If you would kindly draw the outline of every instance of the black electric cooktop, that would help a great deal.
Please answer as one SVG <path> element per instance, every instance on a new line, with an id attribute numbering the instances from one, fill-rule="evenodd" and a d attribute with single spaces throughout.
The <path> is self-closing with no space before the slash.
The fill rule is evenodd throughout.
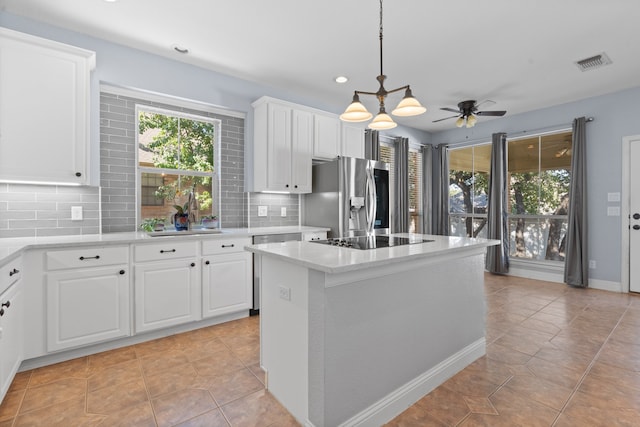
<path id="1" fill-rule="evenodd" d="M 316 240 L 311 242 L 340 247 L 344 247 L 356 249 L 365 250 L 406 245 L 422 243 L 433 242 L 433 240 L 429 240 L 416 236 L 402 237 L 383 235 L 376 235 L 372 236 L 358 236 L 337 238 L 333 238 L 325 240 Z"/>

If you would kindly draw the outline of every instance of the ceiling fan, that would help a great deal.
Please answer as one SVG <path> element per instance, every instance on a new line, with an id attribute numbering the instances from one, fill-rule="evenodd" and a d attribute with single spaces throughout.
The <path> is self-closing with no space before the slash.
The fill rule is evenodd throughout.
<path id="1" fill-rule="evenodd" d="M 435 123 L 457 117 L 456 126 L 461 127 L 466 124 L 467 128 L 473 127 L 477 121 L 477 116 L 502 116 L 506 114 L 506 111 L 478 111 L 479 106 L 488 103 L 496 103 L 488 100 L 476 105 L 476 100 L 468 100 L 458 103 L 458 109 L 446 107 L 439 108 L 442 110 L 457 113 L 456 115 L 432 121 Z"/>

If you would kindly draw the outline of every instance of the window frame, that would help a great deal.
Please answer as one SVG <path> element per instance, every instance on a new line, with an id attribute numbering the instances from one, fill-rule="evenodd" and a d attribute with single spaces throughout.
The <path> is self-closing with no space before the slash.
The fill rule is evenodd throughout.
<path id="1" fill-rule="evenodd" d="M 175 106 L 176 109 L 172 109 L 170 105 L 163 107 L 158 107 L 142 103 L 136 103 L 135 108 L 135 157 L 136 177 L 135 181 L 136 215 L 136 220 L 139 225 L 142 221 L 141 189 L 142 173 L 169 175 L 210 177 L 212 184 L 212 205 L 217 205 L 217 214 L 220 219 L 222 194 L 221 187 L 221 133 L 222 121 L 216 118 L 208 117 L 204 111 L 200 114 L 187 113 L 178 109 L 183 107 Z M 172 117 L 181 118 L 209 123 L 213 125 L 214 129 L 213 142 L 213 160 L 212 171 L 206 172 L 178 169 L 156 168 L 140 166 L 139 153 L 139 116 L 141 112 L 146 112 L 154 114 L 160 114 Z"/>

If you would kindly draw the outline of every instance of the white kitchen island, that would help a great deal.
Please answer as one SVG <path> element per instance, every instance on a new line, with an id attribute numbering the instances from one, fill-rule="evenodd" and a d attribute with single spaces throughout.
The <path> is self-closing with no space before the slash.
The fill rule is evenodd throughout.
<path id="1" fill-rule="evenodd" d="M 390 420 L 427 393 L 485 353 L 485 308 L 483 284 L 484 258 L 487 247 L 499 243 L 492 240 L 437 236 L 421 236 L 433 242 L 369 250 L 343 248 L 308 242 L 292 242 L 249 246 L 245 248 L 262 257 L 261 363 L 267 374 L 268 389 L 302 424 L 309 426 L 378 426 Z"/>

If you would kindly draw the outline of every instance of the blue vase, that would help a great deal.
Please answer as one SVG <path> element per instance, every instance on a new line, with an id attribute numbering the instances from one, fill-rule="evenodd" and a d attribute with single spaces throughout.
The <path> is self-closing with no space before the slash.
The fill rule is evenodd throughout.
<path id="1" fill-rule="evenodd" d="M 188 214 L 180 214 L 176 213 L 174 216 L 174 222 L 175 228 L 177 231 L 181 231 L 188 230 L 189 221 L 188 220 Z"/>

